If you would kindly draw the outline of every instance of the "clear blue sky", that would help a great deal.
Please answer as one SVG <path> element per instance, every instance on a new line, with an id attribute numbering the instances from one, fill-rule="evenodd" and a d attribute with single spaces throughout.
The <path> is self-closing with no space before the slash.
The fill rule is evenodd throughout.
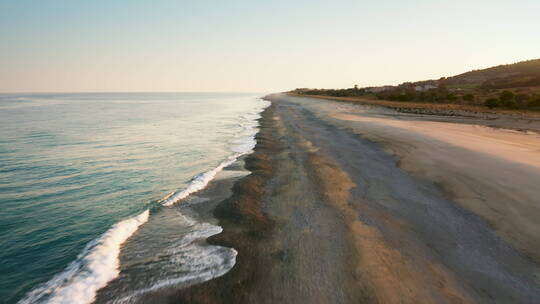
<path id="1" fill-rule="evenodd" d="M 393 1 L 388 0 L 370 1 L 178 1 L 111 0 L 107 1 L 47 0 L 0 0 L 0 92 L 125 91 L 276 91 L 302 87 L 342 87 L 389 84 L 447 76 L 478 68 L 540 57 L 540 0 L 502 1 L 498 0 L 440 1 L 427 0 Z"/>

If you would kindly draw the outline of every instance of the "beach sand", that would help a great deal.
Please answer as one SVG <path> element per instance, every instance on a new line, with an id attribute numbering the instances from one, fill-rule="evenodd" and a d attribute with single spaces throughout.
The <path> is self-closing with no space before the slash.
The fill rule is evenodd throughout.
<path id="1" fill-rule="evenodd" d="M 500 126 L 492 119 L 422 115 L 399 112 L 391 109 L 310 98 L 273 95 L 268 97 L 273 103 L 263 114 L 255 152 L 246 159 L 246 168 L 252 172 L 234 185 L 232 196 L 218 205 L 215 213 L 224 229 L 223 233 L 211 238 L 209 242 L 232 247 L 238 251 L 237 264 L 230 272 L 216 279 L 179 290 L 166 299 L 171 303 L 534 303 L 540 298 L 539 270 L 540 252 L 539 204 L 540 186 L 539 134 L 486 127 L 507 127 L 512 123 L 507 117 Z M 516 123 L 516 129 L 523 129 L 520 123 Z"/>

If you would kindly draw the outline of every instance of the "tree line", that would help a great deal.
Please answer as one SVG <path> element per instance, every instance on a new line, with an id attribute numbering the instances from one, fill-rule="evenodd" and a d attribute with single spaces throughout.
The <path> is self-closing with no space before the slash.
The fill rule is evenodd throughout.
<path id="1" fill-rule="evenodd" d="M 496 108 L 523 109 L 540 110 L 540 94 L 515 93 L 509 90 L 505 90 L 499 93 L 488 93 L 475 90 L 449 90 L 442 82 L 435 88 L 424 91 L 418 91 L 414 85 L 409 83 L 405 83 L 394 88 L 375 93 L 365 88 L 358 88 L 358 87 L 343 89 L 297 89 L 292 92 L 305 95 L 311 95 L 341 97 L 370 97 L 374 95 L 377 99 L 382 100 L 409 102 L 454 103 L 464 104 L 483 105 L 491 109 Z"/>

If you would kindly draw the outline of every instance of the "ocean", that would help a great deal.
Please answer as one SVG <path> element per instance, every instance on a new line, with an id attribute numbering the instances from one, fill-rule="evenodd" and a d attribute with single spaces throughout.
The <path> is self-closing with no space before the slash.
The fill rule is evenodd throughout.
<path id="1" fill-rule="evenodd" d="M 136 303 L 144 294 L 167 288 L 193 284 L 221 276 L 234 266 L 236 255 L 234 248 L 209 245 L 204 242 L 207 237 L 220 233 L 221 229 L 209 210 L 210 199 L 195 195 L 226 168 L 253 149 L 260 113 L 268 104 L 255 94 L 223 93 L 79 93 L 75 94 L 0 94 L 0 247 L 0 302 L 5 303 L 90 303 L 94 301 L 106 303 Z M 229 170 L 229 177 L 247 174 L 238 166 L 238 170 Z"/>

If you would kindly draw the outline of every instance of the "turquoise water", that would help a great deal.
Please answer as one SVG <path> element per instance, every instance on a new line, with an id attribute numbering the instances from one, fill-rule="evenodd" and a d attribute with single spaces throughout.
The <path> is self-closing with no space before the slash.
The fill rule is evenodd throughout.
<path id="1" fill-rule="evenodd" d="M 164 208 L 157 202 L 166 196 L 171 203 L 205 186 L 217 169 L 253 147 L 254 121 L 266 104 L 253 94 L 211 93 L 139 93 L 89 94 L 0 94 L 0 249 L 0 298 L 6 303 L 15 303 L 33 291 L 33 297 L 27 298 L 27 302 L 69 303 L 69 293 L 76 282 L 89 292 L 105 284 L 116 276 L 112 269 L 122 242 L 148 221 L 148 209 Z M 52 296 L 60 289 L 50 281 L 60 276 L 63 281 L 63 302 Z M 106 252 L 98 265 L 96 257 L 98 252 Z M 86 276 L 92 276 L 92 283 L 79 281 Z M 80 303 L 93 297 L 89 293 Z"/>

